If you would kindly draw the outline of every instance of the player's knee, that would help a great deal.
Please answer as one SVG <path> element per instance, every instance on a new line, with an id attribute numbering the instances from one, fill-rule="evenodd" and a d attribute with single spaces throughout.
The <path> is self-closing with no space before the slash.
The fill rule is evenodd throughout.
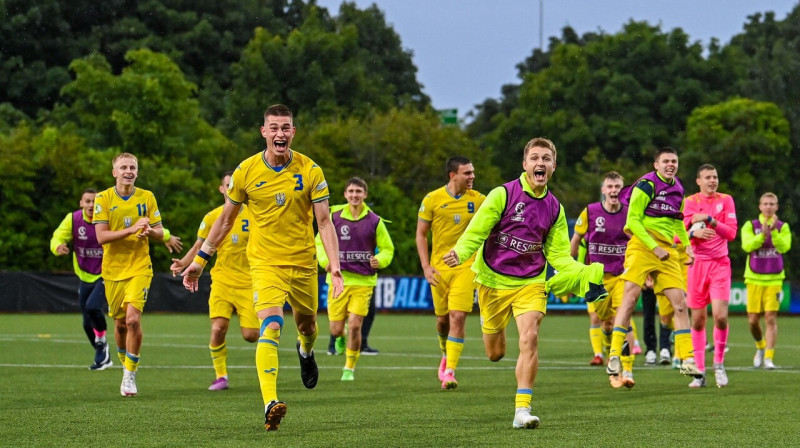
<path id="1" fill-rule="evenodd" d="M 503 359 L 505 354 L 504 352 L 487 352 L 487 356 L 490 361 L 493 362 L 497 362 Z"/>
<path id="2" fill-rule="evenodd" d="M 125 322 L 125 326 L 128 331 L 135 331 L 139 330 L 140 326 L 140 320 L 138 315 L 130 315 L 126 317 Z"/>
<path id="3" fill-rule="evenodd" d="M 253 343 L 257 341 L 259 336 L 257 330 L 253 329 L 252 330 L 248 329 L 247 331 L 243 331 L 242 333 L 243 339 L 247 342 Z"/>
<path id="4" fill-rule="evenodd" d="M 266 330 L 269 329 L 274 331 L 276 330 L 280 333 L 284 324 L 282 316 L 275 315 L 273 316 L 269 316 L 262 321 L 259 333 L 263 335 Z"/>

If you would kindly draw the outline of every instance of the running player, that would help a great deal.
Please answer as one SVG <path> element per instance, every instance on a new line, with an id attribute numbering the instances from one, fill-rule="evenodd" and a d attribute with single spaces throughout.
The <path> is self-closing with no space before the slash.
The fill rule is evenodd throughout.
<path id="1" fill-rule="evenodd" d="M 458 266 L 461 260 L 470 260 L 477 251 L 472 269 L 476 274 L 483 339 L 488 358 L 495 363 L 504 357 L 506 346 L 505 329 L 513 315 L 518 326 L 520 351 L 515 370 L 517 385 L 513 428 L 537 428 L 540 418 L 531 414 L 532 389 L 538 368 L 538 331 L 545 314 L 547 301 L 546 266 L 549 262 L 559 273 L 551 279 L 549 284 L 556 297 L 571 292 L 585 297 L 588 302 L 608 296 L 602 285 L 603 264 L 585 265 L 574 260 L 569 254 L 569 238 L 564 208 L 546 186 L 556 167 L 556 147 L 549 139 L 535 137 L 526 144 L 523 154 L 524 173 L 517 179 L 492 190 L 472 221 L 454 247 L 445 254 L 444 261 L 450 267 Z"/>
<path id="2" fill-rule="evenodd" d="M 466 315 L 472 311 L 474 300 L 474 275 L 470 269 L 474 258 L 465 259 L 463 263 L 451 268 L 444 263 L 443 257 L 455 244 L 485 199 L 484 195 L 472 189 L 475 176 L 473 164 L 467 158 L 456 156 L 447 160 L 446 167 L 449 180 L 446 185 L 427 194 L 419 207 L 416 235 L 416 246 L 425 278 L 431 286 L 439 345 L 442 355 L 438 371 L 442 389 L 455 389 L 458 384 L 455 373 L 464 346 Z M 429 259 L 428 244 L 428 232 L 432 231 L 433 248 Z"/>
<path id="3" fill-rule="evenodd" d="M 50 244 L 51 252 L 57 256 L 66 255 L 70 253 L 69 243 L 73 244 L 73 268 L 80 281 L 78 292 L 80 309 L 83 316 L 83 327 L 87 337 L 95 351 L 94 362 L 89 368 L 93 370 L 104 370 L 113 364 L 108 348 L 106 336 L 107 326 L 103 312 L 103 305 L 105 301 L 105 288 L 101 274 L 103 250 L 96 237 L 93 221 L 94 206 L 96 190 L 87 188 L 82 194 L 79 209 L 68 214 L 54 232 Z"/>
<path id="4" fill-rule="evenodd" d="M 585 240 L 586 254 L 584 261 L 588 264 L 595 262 L 603 263 L 604 269 L 603 284 L 609 295 L 609 299 L 599 302 L 587 303 L 587 309 L 597 320 L 589 332 L 594 345 L 599 345 L 595 350 L 595 357 L 590 364 L 600 366 L 603 362 L 602 352 L 608 352 L 611 342 L 611 337 L 616 310 L 622 300 L 624 281 L 618 277 L 623 271 L 625 249 L 630 237 L 624 230 L 628 207 L 619 201 L 619 194 L 623 186 L 623 177 L 614 170 L 605 175 L 601 187 L 602 201 L 590 204 L 583 210 L 576 221 L 573 236 L 570 243 L 572 256 L 577 257 L 581 243 Z M 610 376 L 613 387 L 633 387 L 634 383 L 632 373 L 621 376 Z M 629 353 L 623 360 L 623 370 L 633 362 L 633 353 Z M 633 333 L 628 336 L 628 351 L 633 349 Z"/>
<path id="5" fill-rule="evenodd" d="M 639 180 L 631 190 L 627 220 L 625 228 L 632 236 L 625 253 L 625 270 L 621 276 L 625 281 L 623 301 L 617 311 L 612 337 L 611 349 L 606 371 L 608 375 L 613 376 L 623 373 L 620 358 L 634 308 L 648 275 L 653 275 L 655 293 L 663 292 L 673 306 L 675 315 L 675 344 L 682 357 L 681 372 L 687 375 L 697 375 L 701 374 L 694 361 L 685 296 L 685 282 L 682 276 L 679 255 L 675 248 L 674 239 L 676 235 L 684 245 L 688 245 L 688 235 L 682 221 L 684 188 L 677 178 L 678 162 L 677 150 L 667 147 L 655 151 L 654 171 L 647 174 Z M 691 247 L 687 246 L 686 250 L 690 263 L 693 256 Z"/>
<path id="6" fill-rule="evenodd" d="M 122 153 L 114 157 L 112 174 L 116 180 L 115 186 L 97 194 L 93 221 L 98 242 L 103 245 L 102 277 L 105 283 L 109 314 L 115 321 L 115 335 L 118 355 L 123 365 L 123 378 L 120 388 L 121 396 L 135 396 L 138 392 L 136 379 L 143 333 L 141 321 L 153 274 L 149 250 L 149 238 L 163 242 L 164 236 L 161 217 L 155 197 L 151 192 L 134 186 L 139 171 L 137 158 L 129 153 Z"/>
<path id="7" fill-rule="evenodd" d="M 197 291 L 198 278 L 217 246 L 233 228 L 243 203 L 247 202 L 252 218 L 247 252 L 253 287 L 253 297 L 256 314 L 261 322 L 256 352 L 256 364 L 265 410 L 265 430 L 277 430 L 287 410 L 286 404 L 277 398 L 278 347 L 284 322 L 282 309 L 287 301 L 291 306 L 298 331 L 296 349 L 299 357 L 301 378 L 305 387 L 310 389 L 316 386 L 319 374 L 313 350 L 317 335 L 318 282 L 313 227 L 314 217 L 331 266 L 332 286 L 329 297 L 336 298 L 343 289 L 336 233 L 330 218 L 328 187 L 321 168 L 308 157 L 291 149 L 291 142 L 296 132 L 291 109 L 279 104 L 268 107 L 264 114 L 264 123 L 260 130 L 266 142 L 266 149 L 244 160 L 233 173 L 228 191 L 228 200 L 191 265 L 184 272 L 184 286 L 191 291 Z"/>
<path id="8" fill-rule="evenodd" d="M 212 391 L 229 389 L 227 365 L 227 350 L 226 337 L 231 317 L 234 311 L 238 314 L 241 333 L 245 341 L 253 343 L 258 340 L 259 324 L 253 305 L 252 284 L 246 250 L 249 238 L 249 231 L 251 219 L 248 206 L 243 206 L 231 231 L 217 247 L 217 261 L 211 271 L 212 283 L 209 298 L 209 316 L 211 320 L 211 331 L 209 349 L 216 377 L 208 389 Z M 213 225 L 222 212 L 224 206 L 219 206 L 205 215 L 199 227 L 195 244 L 182 259 L 174 259 L 170 268 L 174 276 L 179 275 L 191 262 L 201 248 Z M 223 175 L 219 190 L 227 203 L 227 192 L 233 172 L 229 171 Z"/>
<path id="9" fill-rule="evenodd" d="M 368 195 L 368 186 L 362 178 L 354 177 L 347 181 L 344 194 L 348 204 L 331 207 L 332 219 L 337 234 L 340 251 L 340 262 L 345 286 L 341 295 L 328 301 L 328 309 L 331 336 L 340 338 L 344 333 L 345 318 L 348 318 L 347 342 L 345 352 L 346 358 L 341 381 L 353 381 L 355 368 L 360 356 L 362 323 L 369 310 L 369 306 L 377 280 L 377 270 L 384 268 L 390 264 L 394 254 L 394 247 L 383 220 L 376 214 L 364 202 Z M 318 263 L 326 270 L 331 267 L 322 244 L 321 237 L 317 235 L 316 242 Z M 328 276 L 327 280 L 330 288 L 332 279 Z"/>

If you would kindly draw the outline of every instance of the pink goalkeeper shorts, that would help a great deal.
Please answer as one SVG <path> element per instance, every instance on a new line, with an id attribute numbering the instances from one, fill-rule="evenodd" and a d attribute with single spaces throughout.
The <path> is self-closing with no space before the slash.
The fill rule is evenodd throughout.
<path id="1" fill-rule="evenodd" d="M 696 309 L 707 307 L 711 300 L 722 300 L 726 302 L 730 301 L 731 279 L 731 267 L 730 260 L 728 256 L 710 260 L 695 260 L 694 264 L 689 267 L 687 283 L 687 305 L 689 308 Z"/>

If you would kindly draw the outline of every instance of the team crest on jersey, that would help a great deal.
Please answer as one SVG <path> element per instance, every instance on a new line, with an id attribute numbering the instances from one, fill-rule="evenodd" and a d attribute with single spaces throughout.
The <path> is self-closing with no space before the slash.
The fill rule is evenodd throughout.
<path id="1" fill-rule="evenodd" d="M 275 195 L 276 203 L 279 206 L 285 206 L 286 202 L 286 197 L 285 193 L 281 192 L 282 193 L 278 193 Z"/>
<path id="2" fill-rule="evenodd" d="M 605 223 L 605 218 L 603 217 L 597 217 L 595 221 L 595 227 L 596 225 L 595 231 L 598 232 L 605 232 L 605 227 L 604 229 Z"/>
<path id="3" fill-rule="evenodd" d="M 123 218 L 123 225 L 125 228 L 129 228 L 132 224 L 132 218 L 127 216 Z"/>
<path id="4" fill-rule="evenodd" d="M 721 212 L 723 208 L 723 204 L 719 203 L 717 204 L 716 205 L 716 210 L 717 212 Z"/>
<path id="5" fill-rule="evenodd" d="M 453 217 L 454 223 L 456 224 L 460 224 L 461 220 L 461 215 L 459 214 L 455 214 Z"/>
<path id="6" fill-rule="evenodd" d="M 522 202 L 518 202 L 515 206 L 514 211 L 515 215 L 510 219 L 513 221 L 520 222 L 524 222 L 525 220 L 526 219 L 522 216 L 524 212 L 525 206 L 526 205 Z"/>
<path id="7" fill-rule="evenodd" d="M 238 244 L 239 242 L 239 235 L 237 234 L 232 234 L 231 236 L 231 240 L 233 244 Z"/>
<path id="8" fill-rule="evenodd" d="M 343 240 L 350 240 L 351 238 L 349 234 L 350 228 L 349 230 L 349 226 L 345 225 L 343 225 L 340 229 L 340 239 Z"/>

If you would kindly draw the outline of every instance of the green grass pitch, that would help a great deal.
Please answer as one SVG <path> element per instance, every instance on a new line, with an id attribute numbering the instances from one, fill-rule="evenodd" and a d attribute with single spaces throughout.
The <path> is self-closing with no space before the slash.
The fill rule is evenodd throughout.
<path id="1" fill-rule="evenodd" d="M 460 386 L 454 391 L 441 391 L 436 372 L 440 357 L 432 315 L 378 315 L 369 344 L 381 350 L 379 356 L 361 356 L 354 383 L 339 382 L 344 357 L 325 355 L 328 337 L 326 316 L 321 316 L 316 355 L 321 370 L 319 385 L 308 391 L 301 384 L 295 349 L 295 328 L 289 319 L 280 349 L 279 397 L 288 403 L 288 413 L 278 432 L 264 432 L 263 409 L 254 364 L 254 345 L 242 341 L 235 318 L 228 333 L 230 390 L 215 392 L 205 390 L 214 377 L 208 350 L 208 318 L 200 315 L 144 314 L 144 340 L 138 377 L 139 395 L 131 399 L 119 396 L 121 373 L 116 357 L 114 367 L 98 373 L 87 370 L 94 354 L 81 331 L 79 315 L 0 314 L 0 445 L 18 447 L 173 446 L 367 447 L 654 446 L 800 446 L 800 432 L 796 427 L 800 404 L 800 319 L 781 316 L 775 372 L 752 368 L 753 345 L 744 316 L 731 316 L 730 351 L 725 358 L 731 385 L 718 390 L 711 377 L 705 389 L 688 389 L 689 379 L 667 366 L 644 367 L 642 355 L 636 359 L 635 389 L 610 389 L 603 367 L 589 367 L 588 317 L 583 314 L 547 316 L 540 332 L 540 370 L 534 387 L 533 413 L 542 419 L 537 430 L 512 430 L 515 386 L 516 327 L 510 324 L 507 357 L 496 364 L 485 359 L 477 315 L 469 315 L 465 348 L 457 374 Z"/>

